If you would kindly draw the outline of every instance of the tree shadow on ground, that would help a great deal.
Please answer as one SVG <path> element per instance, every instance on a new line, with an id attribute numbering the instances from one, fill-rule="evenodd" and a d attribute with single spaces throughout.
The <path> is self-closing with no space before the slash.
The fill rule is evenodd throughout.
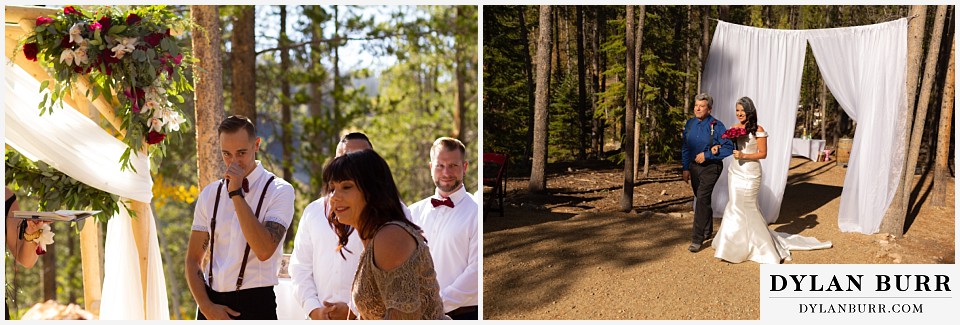
<path id="1" fill-rule="evenodd" d="M 534 225 L 554 221 L 565 220 L 573 217 L 576 213 L 561 212 L 552 210 L 586 210 L 592 208 L 583 203 L 595 201 L 600 198 L 590 198 L 561 194 L 550 194 L 551 190 L 544 194 L 534 194 L 524 191 L 518 191 L 508 194 L 504 202 L 504 215 L 501 219 L 498 213 L 491 212 L 484 220 L 483 229 L 484 233 Z"/>
<path id="2" fill-rule="evenodd" d="M 926 202 L 933 190 L 933 182 L 930 182 L 929 186 L 925 187 L 927 180 L 931 175 L 932 168 L 926 168 L 919 180 L 915 181 L 913 190 L 911 191 L 910 200 L 909 202 L 912 202 L 911 208 L 907 212 L 904 222 L 903 233 L 906 234 L 916 219 L 919 215 L 922 205 Z M 927 190 L 923 190 L 924 186 Z"/>
<path id="3" fill-rule="evenodd" d="M 665 258 L 670 249 L 689 241 L 688 223 L 679 218 L 653 221 L 653 217 L 642 218 L 632 214 L 613 212 L 581 214 L 565 220 L 544 223 L 529 227 L 484 233 L 484 259 L 507 258 L 516 262 L 506 269 L 485 270 L 484 292 L 496 294 L 485 299 L 485 303 L 503 313 L 504 309 L 521 310 L 538 309 L 549 305 L 558 297 L 567 294 L 576 281 L 606 281 L 602 279 L 578 279 L 576 275 L 591 269 L 609 270 L 608 274 L 612 278 L 637 265 Z M 548 297 L 531 296 L 532 292 L 550 293 Z M 517 218 L 516 212 L 511 212 L 509 217 Z M 573 279 L 568 281 L 558 281 L 558 279 Z"/>
<path id="4" fill-rule="evenodd" d="M 772 224 L 780 225 L 774 230 L 792 234 L 798 234 L 804 230 L 812 228 L 819 224 L 818 215 L 808 213 L 815 211 L 819 208 L 840 196 L 842 192 L 843 187 L 809 183 L 789 183 L 785 190 L 778 220 Z"/>

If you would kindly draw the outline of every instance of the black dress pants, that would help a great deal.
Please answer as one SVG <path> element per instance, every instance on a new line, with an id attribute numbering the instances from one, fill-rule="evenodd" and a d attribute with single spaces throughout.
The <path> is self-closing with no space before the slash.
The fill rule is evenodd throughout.
<path id="1" fill-rule="evenodd" d="M 235 311 L 240 312 L 239 316 L 230 318 L 238 320 L 278 320 L 277 309 L 276 297 L 273 286 L 262 287 L 246 289 L 232 292 L 216 292 L 207 285 L 206 290 L 211 301 L 217 304 L 224 305 Z M 197 315 L 197 320 L 207 320 L 206 316 L 201 313 L 198 308 Z"/>
<path id="2" fill-rule="evenodd" d="M 708 161 L 703 164 L 691 163 L 690 167 L 691 179 L 691 183 L 696 199 L 694 214 L 694 222 L 692 234 L 692 243 L 699 244 L 712 236 L 713 226 L 712 192 L 722 170 L 723 164 L 721 161 L 714 162 Z"/>

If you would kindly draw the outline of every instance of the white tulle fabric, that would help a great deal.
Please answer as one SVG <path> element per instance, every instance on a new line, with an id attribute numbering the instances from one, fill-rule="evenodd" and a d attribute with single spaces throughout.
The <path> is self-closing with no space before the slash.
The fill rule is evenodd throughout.
<path id="1" fill-rule="evenodd" d="M 760 162 L 766 173 L 759 187 L 758 204 L 767 224 L 777 220 L 785 188 L 791 153 L 790 142 L 794 133 L 806 44 L 809 40 L 826 84 L 845 112 L 858 123 L 840 202 L 839 225 L 841 230 L 871 234 L 876 232 L 897 188 L 905 154 L 904 144 L 906 40 L 907 18 L 890 22 L 865 26 L 812 30 L 778 30 L 757 28 L 718 22 L 704 72 L 703 89 L 715 98 L 713 115 L 729 126 L 735 123 L 735 101 L 744 95 L 753 99 L 758 111 L 758 120 L 769 132 L 767 158 Z M 722 174 L 715 188 L 713 199 L 714 216 L 720 218 L 728 199 L 726 174 Z M 732 158 L 726 158 L 725 165 L 729 166 Z"/>
<path id="2" fill-rule="evenodd" d="M 715 249 L 715 257 L 734 263 L 750 260 L 758 263 L 775 264 L 791 260 L 790 250 L 808 250 L 832 247 L 832 242 L 820 242 L 814 238 L 791 234 L 776 232 L 767 228 L 767 224 L 758 208 L 757 198 L 763 176 L 761 164 L 758 160 L 734 159 L 727 169 L 729 200 L 724 210 L 721 225 L 712 245 Z M 758 152 L 756 137 L 766 137 L 766 133 L 758 132 L 755 136 L 751 134 L 746 137 L 740 137 L 738 145 L 746 155 Z"/>
<path id="3" fill-rule="evenodd" d="M 109 193 L 142 202 L 150 202 L 152 198 L 152 179 L 149 173 L 149 161 L 145 155 L 130 158 L 137 172 L 120 170 L 118 161 L 126 146 L 121 142 L 108 134 L 98 125 L 66 104 L 52 113 L 39 116 L 38 106 L 44 94 L 38 92 L 40 83 L 16 64 L 4 64 L 5 87 L 4 92 L 4 138 L 6 143 L 29 159 L 43 161 L 78 181 Z M 120 213 L 112 217 L 108 225 L 104 261 L 104 282 L 101 296 L 100 319 L 135 320 L 169 320 L 169 314 L 165 281 L 155 226 L 151 226 L 148 260 L 148 276 L 146 302 L 140 280 L 140 266 L 130 218 L 124 209 L 120 209 Z"/>

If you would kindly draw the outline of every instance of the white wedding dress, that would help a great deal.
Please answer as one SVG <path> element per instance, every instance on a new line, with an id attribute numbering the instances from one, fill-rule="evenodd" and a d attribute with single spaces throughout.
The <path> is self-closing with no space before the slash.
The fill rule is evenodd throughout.
<path id="1" fill-rule="evenodd" d="M 712 245 L 716 249 L 715 257 L 734 263 L 738 263 L 748 260 L 759 263 L 776 264 L 791 260 L 790 250 L 807 250 L 831 248 L 832 242 L 820 242 L 814 238 L 772 231 L 767 228 L 767 223 L 759 211 L 757 200 L 761 182 L 762 172 L 759 160 L 733 159 L 728 168 L 728 182 L 729 200 L 724 211 L 721 225 Z M 758 150 L 756 138 L 767 136 L 765 132 L 757 132 L 756 137 L 752 133 L 738 139 L 738 146 L 744 154 L 756 153 Z"/>

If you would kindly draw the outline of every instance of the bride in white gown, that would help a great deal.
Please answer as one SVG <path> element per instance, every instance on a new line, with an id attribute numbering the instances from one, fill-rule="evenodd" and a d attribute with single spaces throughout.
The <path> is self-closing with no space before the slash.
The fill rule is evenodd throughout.
<path id="1" fill-rule="evenodd" d="M 734 263 L 738 263 L 748 260 L 760 263 L 776 264 L 791 260 L 790 250 L 808 250 L 832 247 L 832 242 L 819 242 L 814 238 L 777 232 L 767 229 L 767 223 L 759 211 L 757 200 L 762 174 L 760 159 L 766 158 L 766 132 L 757 122 L 755 105 L 749 97 L 742 97 L 737 101 L 736 114 L 739 123 L 730 128 L 746 128 L 747 135 L 736 139 L 737 147 L 742 150 L 735 150 L 732 155 L 734 159 L 728 166 L 728 182 L 729 200 L 725 208 L 721 225 L 712 245 L 716 249 L 715 257 Z"/>

